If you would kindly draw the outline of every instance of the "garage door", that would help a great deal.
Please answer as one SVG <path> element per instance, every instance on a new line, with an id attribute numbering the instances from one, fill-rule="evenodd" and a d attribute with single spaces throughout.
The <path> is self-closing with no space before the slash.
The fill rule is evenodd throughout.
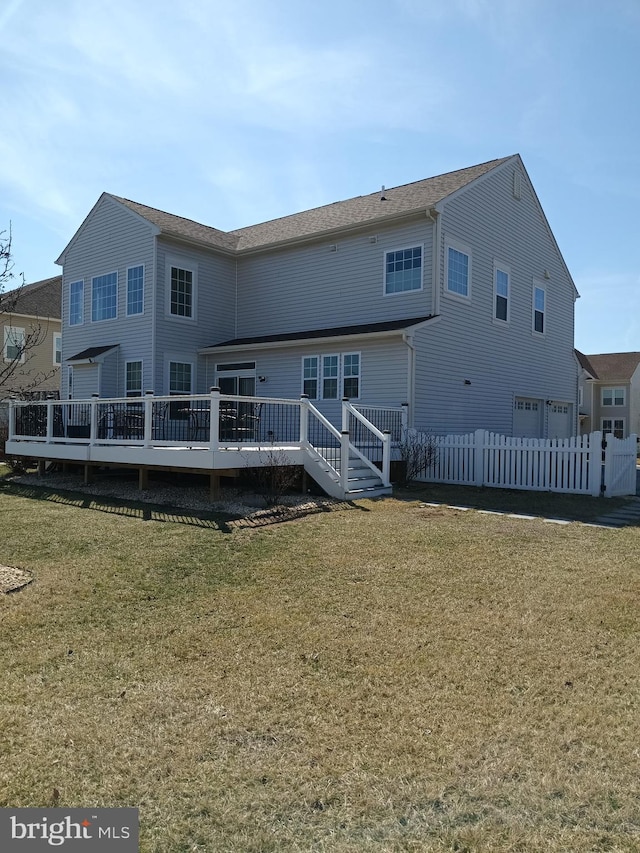
<path id="1" fill-rule="evenodd" d="M 572 405 L 566 402 L 558 401 L 551 401 L 548 408 L 548 438 L 564 438 L 569 437 L 574 434 L 573 425 L 573 414 Z"/>
<path id="2" fill-rule="evenodd" d="M 543 436 L 543 401 L 538 399 L 520 397 L 516 397 L 514 402 L 513 431 L 513 436 L 536 438 Z"/>

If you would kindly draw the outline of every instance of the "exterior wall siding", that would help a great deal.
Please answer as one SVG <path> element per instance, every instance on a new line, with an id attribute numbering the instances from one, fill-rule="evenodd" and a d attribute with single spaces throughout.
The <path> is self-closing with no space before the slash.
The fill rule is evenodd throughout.
<path id="1" fill-rule="evenodd" d="M 513 163 L 481 180 L 444 205 L 440 251 L 441 322 L 417 333 L 415 426 L 439 431 L 463 432 L 481 428 L 512 434 L 514 398 L 518 396 L 571 403 L 575 418 L 578 368 L 573 355 L 574 289 L 549 234 L 526 176 L 522 174 L 522 193 L 520 201 L 512 195 Z M 466 244 L 471 250 L 471 296 L 468 301 L 448 294 L 445 279 L 445 244 L 448 237 Z M 510 320 L 508 324 L 494 320 L 494 260 L 510 267 Z M 532 302 L 534 277 L 546 287 L 545 333 L 543 337 L 532 332 Z"/>
<path id="2" fill-rule="evenodd" d="M 84 223 L 81 232 L 66 252 L 63 275 L 62 322 L 62 397 L 68 397 L 68 373 L 66 360 L 86 348 L 118 344 L 116 372 L 118 394 L 124 394 L 124 363 L 128 360 L 143 360 L 143 387 L 151 387 L 152 342 L 155 241 L 152 227 L 118 203 L 108 198 L 103 198 Z M 118 272 L 117 318 L 96 322 L 91 321 L 91 299 L 92 277 Z M 127 267 L 144 265 L 144 314 L 126 317 L 127 282 Z M 84 322 L 80 325 L 69 325 L 69 287 L 71 283 L 84 279 Z M 78 397 L 81 389 L 76 385 L 73 394 Z"/>
<path id="3" fill-rule="evenodd" d="M 235 259 L 158 239 L 157 264 L 156 340 L 157 355 L 152 387 L 157 394 L 168 393 L 168 361 L 190 362 L 194 365 L 193 388 L 194 393 L 204 393 L 209 389 L 205 360 L 197 354 L 198 349 L 233 338 L 235 334 L 235 308 L 236 264 Z M 194 319 L 170 316 L 167 300 L 167 279 L 170 265 L 183 264 L 188 268 L 196 266 L 196 298 Z"/>
<path id="4" fill-rule="evenodd" d="M 4 326 L 23 328 L 27 336 L 35 335 L 39 343 L 26 353 L 24 364 L 18 365 L 6 384 L 0 384 L 0 400 L 6 394 L 19 392 L 22 388 L 28 388 L 35 379 L 42 377 L 33 390 L 38 392 L 59 391 L 60 385 L 60 366 L 54 363 L 54 335 L 61 332 L 61 321 L 54 319 L 45 318 L 41 320 L 15 313 L 10 315 L 0 315 L 0 346 L 4 349 Z"/>
<path id="5" fill-rule="evenodd" d="M 432 311 L 431 291 L 433 226 L 425 217 L 401 226 L 388 227 L 313 244 L 238 258 L 238 337 L 367 323 L 426 315 Z M 418 246 L 423 246 L 423 290 L 384 295 L 384 263 L 385 251 Z"/>

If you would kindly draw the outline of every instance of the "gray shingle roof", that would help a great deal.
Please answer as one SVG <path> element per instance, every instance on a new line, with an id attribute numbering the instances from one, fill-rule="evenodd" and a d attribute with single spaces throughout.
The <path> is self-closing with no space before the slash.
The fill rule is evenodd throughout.
<path id="1" fill-rule="evenodd" d="M 95 358 L 113 349 L 119 345 L 115 344 L 114 345 L 98 346 L 88 348 L 67 359 L 68 362 L 79 361 Z"/>
<path id="2" fill-rule="evenodd" d="M 5 293 L 0 296 L 0 311 L 44 318 L 61 319 L 62 276 L 54 276 L 54 277 L 28 284 Z"/>
<path id="3" fill-rule="evenodd" d="M 506 157 L 385 190 L 337 202 L 258 224 L 226 232 L 116 196 L 112 197 L 159 228 L 162 234 L 195 241 L 226 251 L 246 251 L 289 241 L 306 239 L 339 229 L 361 227 L 428 208 L 510 159 Z"/>
<path id="4" fill-rule="evenodd" d="M 628 382 L 640 363 L 640 352 L 624 352 L 620 353 L 611 353 L 588 355 L 586 357 L 593 369 L 592 374 L 595 370 L 595 375 L 598 380 L 608 382 Z"/>
<path id="5" fill-rule="evenodd" d="M 223 342 L 211 345 L 210 349 L 234 346 L 241 346 L 277 342 L 295 342 L 318 338 L 368 334 L 405 329 L 432 319 L 432 315 L 383 322 L 317 329 L 299 331 L 287 333 L 231 339 Z"/>

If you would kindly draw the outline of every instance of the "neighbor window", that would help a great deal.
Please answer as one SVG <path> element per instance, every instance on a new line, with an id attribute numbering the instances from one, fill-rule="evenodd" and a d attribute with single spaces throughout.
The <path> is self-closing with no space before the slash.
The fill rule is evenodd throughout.
<path id="1" fill-rule="evenodd" d="M 318 356 L 303 357 L 303 393 L 312 399 L 317 399 L 318 395 L 318 381 L 319 361 Z"/>
<path id="2" fill-rule="evenodd" d="M 602 406 L 621 406 L 625 405 L 625 388 L 621 387 L 616 388 L 602 388 Z"/>
<path id="3" fill-rule="evenodd" d="M 5 326 L 4 331 L 4 357 L 5 361 L 24 363 L 25 359 L 25 328 Z"/>
<path id="4" fill-rule="evenodd" d="M 390 294 L 407 291 L 422 289 L 422 247 L 413 247 L 405 249 L 385 252 L 385 293 Z"/>
<path id="5" fill-rule="evenodd" d="M 117 317 L 117 272 L 108 274 L 92 278 L 92 322 L 101 321 Z"/>
<path id="6" fill-rule="evenodd" d="M 144 267 L 143 266 L 129 267 L 127 273 L 127 316 L 143 314 Z"/>
<path id="7" fill-rule="evenodd" d="M 78 325 L 83 323 L 84 291 L 84 281 L 77 281 L 70 284 L 69 317 L 69 325 Z"/>
<path id="8" fill-rule="evenodd" d="M 172 266 L 170 270 L 170 315 L 189 318 L 193 318 L 194 275 L 192 270 Z"/>
<path id="9" fill-rule="evenodd" d="M 546 297 L 546 292 L 544 288 L 538 285 L 534 285 L 533 296 L 533 332 L 540 334 L 545 334 Z"/>
<path id="10" fill-rule="evenodd" d="M 142 396 L 142 361 L 128 361 L 125 365 L 125 397 L 137 397 Z"/>
<path id="11" fill-rule="evenodd" d="M 620 439 L 624 438 L 624 419 L 602 419 L 602 431 L 604 435 L 611 434 L 616 438 Z"/>
<path id="12" fill-rule="evenodd" d="M 510 274 L 508 268 L 503 266 L 494 265 L 494 319 L 505 322 L 509 322 Z"/>
<path id="13" fill-rule="evenodd" d="M 53 332 L 53 365 L 60 365 L 62 361 L 62 342 L 62 338 L 61 333 L 57 332 Z"/>
<path id="14" fill-rule="evenodd" d="M 466 247 L 448 240 L 445 249 L 445 260 L 446 268 L 445 275 L 447 292 L 453 295 L 468 298 L 470 297 L 471 267 L 471 257 L 470 252 Z"/>

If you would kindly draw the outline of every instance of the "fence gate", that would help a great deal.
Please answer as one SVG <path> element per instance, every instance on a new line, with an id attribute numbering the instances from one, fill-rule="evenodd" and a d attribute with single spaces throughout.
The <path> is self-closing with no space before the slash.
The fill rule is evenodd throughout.
<path id="1" fill-rule="evenodd" d="M 609 434 L 605 437 L 606 443 L 604 454 L 604 493 L 605 497 L 636 495 L 636 470 L 637 448 L 637 437 L 634 433 L 625 439 L 618 439 Z"/>

